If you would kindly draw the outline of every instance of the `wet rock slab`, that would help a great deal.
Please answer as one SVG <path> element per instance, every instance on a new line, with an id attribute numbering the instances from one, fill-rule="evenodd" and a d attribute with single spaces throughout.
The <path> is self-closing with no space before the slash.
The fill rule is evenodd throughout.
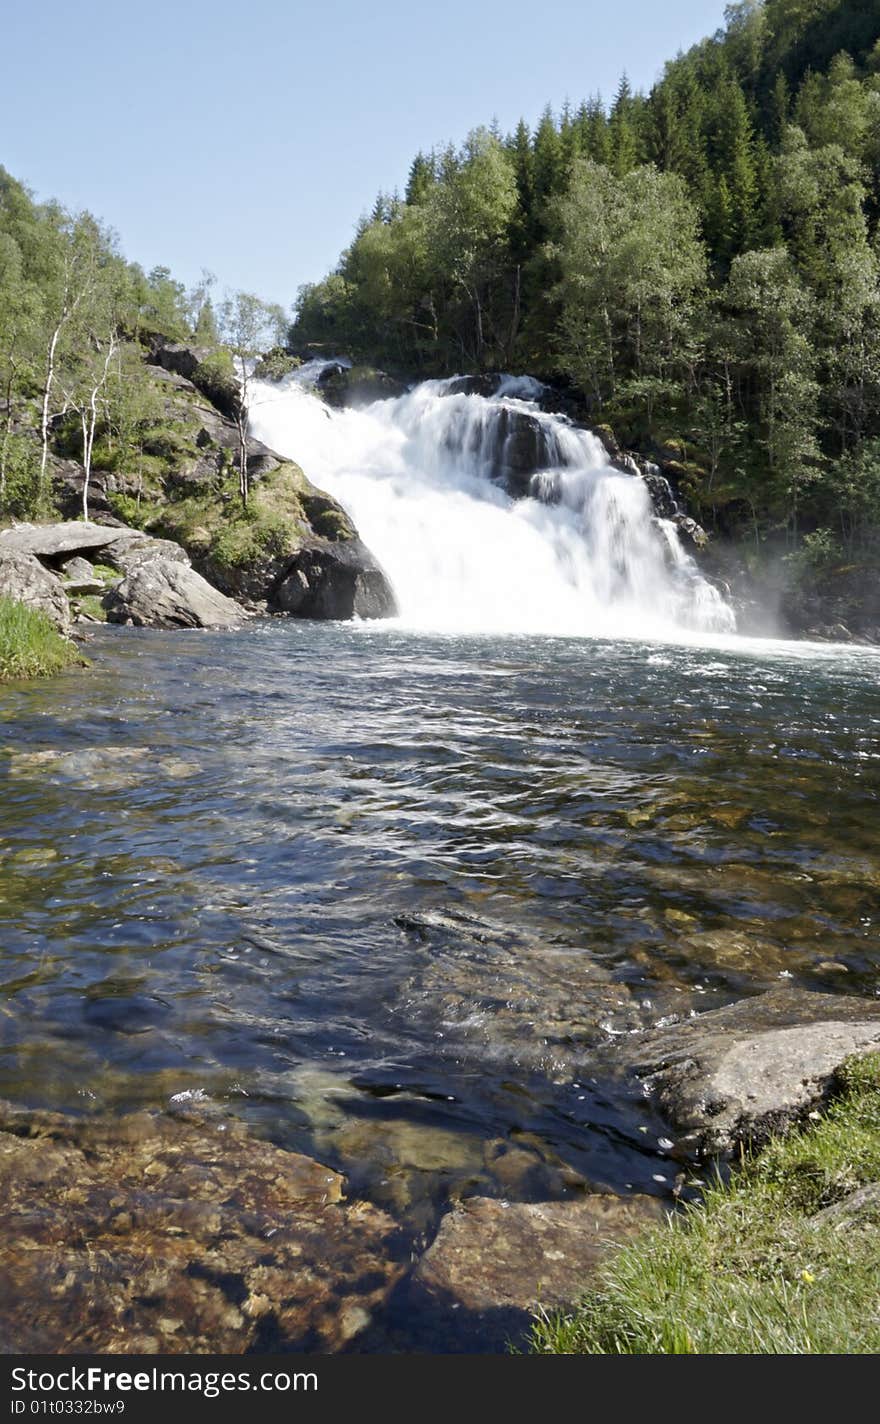
<path id="1" fill-rule="evenodd" d="M 620 1055 L 630 1071 L 641 1078 L 645 1092 L 655 1099 L 681 1137 L 681 1146 L 708 1154 L 727 1156 L 742 1142 L 757 1145 L 801 1118 L 828 1095 L 836 1072 L 847 1057 L 880 1049 L 880 1002 L 853 997 L 813 993 L 792 988 L 773 990 L 659 1030 L 633 1036 L 621 1044 Z"/>
<path id="2" fill-rule="evenodd" d="M 664 1219 L 664 1207 L 657 1199 L 644 1196 L 621 1197 L 593 1194 L 569 1200 L 522 1203 L 475 1197 L 461 1203 L 445 1217 L 434 1242 L 419 1263 L 407 1288 L 411 1305 L 430 1325 L 445 1348 L 502 1348 L 506 1338 L 514 1342 L 525 1335 L 535 1310 L 573 1307 L 584 1294 L 611 1250 Z"/>
<path id="3" fill-rule="evenodd" d="M 397 1230 L 389 1217 L 367 1204 L 343 1202 L 343 1178 L 320 1163 L 253 1138 L 236 1120 L 181 1120 L 142 1113 L 118 1119 L 82 1122 L 48 1113 L 23 1113 L 0 1104 L 0 1192 L 5 1206 L 0 1225 L 0 1351 L 22 1353 L 234 1353 L 288 1349 L 330 1352 L 345 1348 L 368 1324 L 399 1278 Z"/>

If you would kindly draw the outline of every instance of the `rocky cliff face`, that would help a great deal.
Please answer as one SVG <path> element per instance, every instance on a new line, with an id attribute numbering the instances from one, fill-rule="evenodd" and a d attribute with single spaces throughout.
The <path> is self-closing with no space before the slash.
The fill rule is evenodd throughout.
<path id="1" fill-rule="evenodd" d="M 313 618 L 382 618 L 396 614 L 394 595 L 385 573 L 360 539 L 349 517 L 337 502 L 311 484 L 303 471 L 258 441 L 248 439 L 247 458 L 251 494 L 247 510 L 242 509 L 237 486 L 238 433 L 233 419 L 238 398 L 236 385 L 221 374 L 202 348 L 160 343 L 153 352 L 148 368 L 164 414 L 160 431 L 151 442 L 138 472 L 92 474 L 90 502 L 95 517 L 102 522 L 122 522 L 183 547 L 197 572 L 222 593 L 253 609 Z M 61 510 L 72 520 L 81 508 L 83 474 L 79 465 L 67 460 L 55 462 L 56 493 Z"/>

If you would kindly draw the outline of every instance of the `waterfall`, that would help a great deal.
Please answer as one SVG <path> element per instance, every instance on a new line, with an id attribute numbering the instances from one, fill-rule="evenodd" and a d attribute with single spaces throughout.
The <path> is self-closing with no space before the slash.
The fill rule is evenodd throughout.
<path id="1" fill-rule="evenodd" d="M 651 637 L 669 637 L 683 630 L 733 631 L 734 614 L 683 548 L 674 524 L 656 519 L 648 490 L 641 477 L 613 469 L 599 437 L 539 408 L 541 384 L 528 377 L 504 377 L 491 395 L 476 393 L 478 382 L 465 378 L 424 382 L 402 397 L 378 401 L 362 409 L 331 410 L 313 391 L 324 362 L 312 362 L 277 383 L 254 382 L 250 405 L 250 430 L 255 437 L 302 466 L 312 482 L 339 500 L 392 580 L 404 624 L 433 630 Z"/>

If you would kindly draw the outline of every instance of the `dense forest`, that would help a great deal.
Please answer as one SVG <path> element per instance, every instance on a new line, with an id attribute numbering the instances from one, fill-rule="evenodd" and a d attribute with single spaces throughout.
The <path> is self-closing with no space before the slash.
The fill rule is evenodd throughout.
<path id="1" fill-rule="evenodd" d="M 346 350 L 360 360 L 408 374 L 437 375 L 472 369 L 521 369 L 567 385 L 578 394 L 588 420 L 611 425 L 623 442 L 679 460 L 682 491 L 707 524 L 725 533 L 796 546 L 815 566 L 876 551 L 880 521 L 880 0 L 742 0 L 727 7 L 725 28 L 670 62 L 649 95 L 634 92 L 624 76 L 609 107 L 598 96 L 504 135 L 496 126 L 471 133 L 463 144 L 414 157 L 404 197 L 381 195 L 329 277 L 300 291 L 290 342 Z"/>

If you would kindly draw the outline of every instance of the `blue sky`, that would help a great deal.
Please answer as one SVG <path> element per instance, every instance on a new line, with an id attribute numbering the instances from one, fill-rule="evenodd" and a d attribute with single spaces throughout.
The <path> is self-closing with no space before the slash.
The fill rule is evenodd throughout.
<path id="1" fill-rule="evenodd" d="M 162 262 L 189 285 L 207 267 L 223 286 L 243 287 L 289 306 L 301 282 L 318 279 L 330 268 L 379 190 L 402 187 L 415 151 L 463 138 L 469 129 L 496 117 L 506 131 L 522 116 L 534 124 L 545 103 L 576 102 L 597 90 L 611 96 L 624 68 L 635 87 L 649 87 L 668 58 L 721 25 L 724 0 L 600 0 L 511 0 L 487 5 L 476 0 L 310 0 L 149 0 L 145 6 L 124 0 L 18 0 L 6 7 L 0 39 L 0 163 L 43 198 L 53 196 L 71 208 L 89 208 L 118 231 L 125 254 L 148 268 Z"/>

